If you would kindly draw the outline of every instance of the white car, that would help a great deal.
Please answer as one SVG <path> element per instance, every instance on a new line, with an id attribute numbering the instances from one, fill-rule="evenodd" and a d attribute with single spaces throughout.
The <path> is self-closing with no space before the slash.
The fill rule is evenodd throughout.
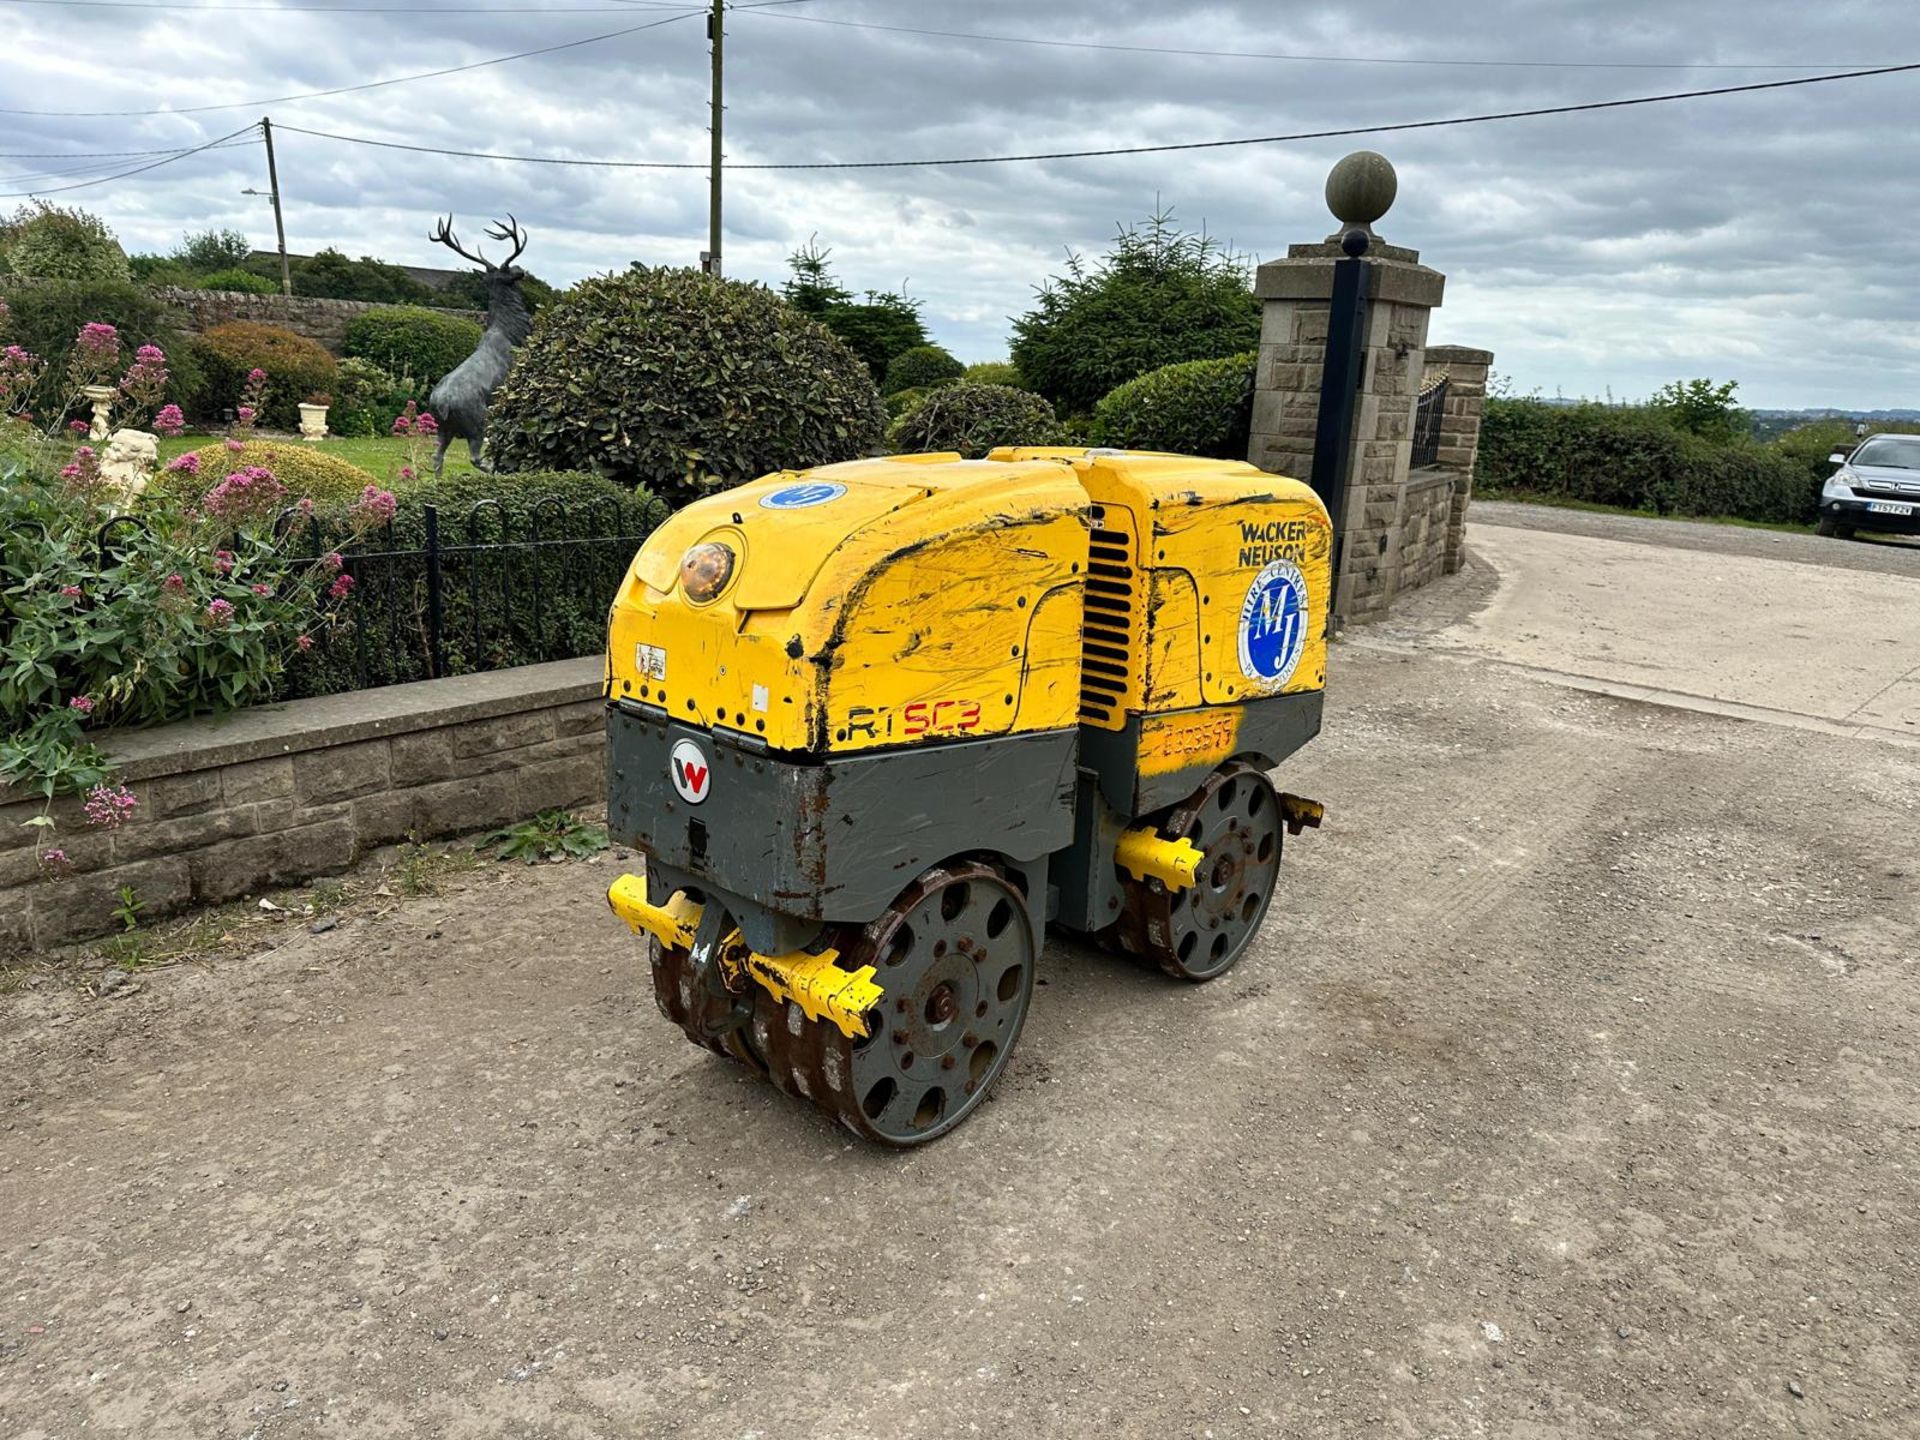
<path id="1" fill-rule="evenodd" d="M 1905 535 L 1920 535 L 1920 435 L 1881 433 L 1866 438 L 1850 454 L 1836 452 L 1828 458 L 1840 468 L 1824 484 L 1819 504 L 1818 534 L 1850 539 L 1858 529 Z"/>

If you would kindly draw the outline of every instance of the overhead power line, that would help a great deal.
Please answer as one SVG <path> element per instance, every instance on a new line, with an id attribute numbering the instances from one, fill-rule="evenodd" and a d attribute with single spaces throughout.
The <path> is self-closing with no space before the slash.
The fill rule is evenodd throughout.
<path id="1" fill-rule="evenodd" d="M 56 188 L 0 193 L 0 198 L 13 198 L 54 194 L 131 177 L 197 154 L 220 147 L 226 142 L 249 136 L 260 131 L 256 121 L 236 131 L 200 145 L 178 151 L 164 158 L 108 176 Z"/>
<path id="2" fill-rule="evenodd" d="M 114 111 L 46 111 L 6 108 L 0 114 L 50 118 L 117 118 L 196 114 L 241 108 L 253 108 L 359 92 L 483 69 L 525 59 L 561 52 L 628 36 L 690 18 L 704 12 L 688 10 L 647 23 L 566 42 L 440 69 L 311 92 L 205 105 Z"/>
<path id="3" fill-rule="evenodd" d="M 1699 71 L 1822 70 L 1849 68 L 1862 62 L 1739 63 L 1666 61 L 1588 61 L 1545 59 L 1454 59 L 1221 50 L 1070 40 L 959 31 L 835 19 L 755 7 L 764 18 L 849 29 L 1049 48 L 1194 58 L 1435 67 L 1600 69 L 1641 70 L 1654 69 Z M 39 3 L 55 3 L 59 0 L 35 0 Z"/>
<path id="4" fill-rule="evenodd" d="M 1607 100 L 1416 121 L 1376 124 L 1261 136 L 1149 145 L 978 156 L 890 160 L 728 163 L 732 171 L 852 170 L 965 166 L 1136 155 L 1242 147 L 1403 132 L 1600 111 L 1834 83 L 1920 70 L 1920 62 L 1822 75 Z M 708 163 L 564 158 L 463 150 L 388 141 L 282 124 L 280 130 L 339 142 L 436 155 L 510 162 L 598 168 L 675 170 L 706 170 Z"/>
<path id="5" fill-rule="evenodd" d="M 684 4 L 657 3 L 653 0 L 626 0 L 620 4 L 531 6 L 515 5 L 496 6 L 396 4 L 390 5 L 324 5 L 252 3 L 173 3 L 169 0 L 0 0 L 0 3 L 65 8 L 88 8 L 164 12 L 246 12 L 343 14 L 375 14 L 398 13 L 426 17 L 461 14 L 519 14 L 630 13 L 632 9 L 669 10 L 688 15 L 702 13 L 700 8 Z"/>

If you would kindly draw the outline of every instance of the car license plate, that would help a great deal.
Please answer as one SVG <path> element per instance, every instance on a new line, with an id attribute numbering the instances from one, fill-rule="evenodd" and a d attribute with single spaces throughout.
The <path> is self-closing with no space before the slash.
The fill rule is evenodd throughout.
<path id="1" fill-rule="evenodd" d="M 1914 504 L 1908 503 L 1885 501 L 1871 501 L 1868 506 L 1869 513 L 1908 517 L 1914 513 Z"/>

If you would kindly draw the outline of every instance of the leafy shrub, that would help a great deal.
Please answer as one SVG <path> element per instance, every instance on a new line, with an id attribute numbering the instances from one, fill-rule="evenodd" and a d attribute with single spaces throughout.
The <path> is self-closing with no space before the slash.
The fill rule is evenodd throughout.
<path id="1" fill-rule="evenodd" d="M 892 358 L 886 369 L 883 390 L 888 396 L 907 389 L 925 389 L 960 378 L 965 372 L 965 367 L 941 346 L 928 344 L 907 349 Z"/>
<path id="2" fill-rule="evenodd" d="M 186 233 L 169 258 L 195 273 L 203 275 L 242 267 L 252 253 L 252 246 L 244 234 L 232 229 L 210 230 Z"/>
<path id="3" fill-rule="evenodd" d="M 1717 386 L 1709 379 L 1694 379 L 1686 381 L 1671 381 L 1654 394 L 1647 407 L 1651 413 L 1678 429 L 1722 445 L 1748 436 L 1751 429 L 1750 420 L 1735 404 L 1736 382 L 1726 382 Z"/>
<path id="4" fill-rule="evenodd" d="M 1165 212 L 1119 231 L 1113 249 L 1094 268 L 1072 256 L 1066 275 L 1052 278 L 1038 288 L 1035 309 L 1015 321 L 1012 359 L 1031 386 L 1065 412 L 1086 412 L 1117 385 L 1165 365 L 1189 360 L 1227 358 L 1257 346 L 1261 321 L 1261 303 L 1251 294 L 1247 262 L 1205 236 L 1180 232 Z"/>
<path id="5" fill-rule="evenodd" d="M 104 544 L 100 534 L 116 512 L 96 477 L 66 478 L 28 473 L 0 489 L 0 682 L 0 777 L 47 797 L 104 780 L 104 766 L 82 731 L 99 725 L 141 726 L 235 708 L 272 694 L 288 654 L 328 622 L 328 608 L 345 593 L 328 567 L 302 565 L 275 541 L 269 515 L 276 495 L 271 476 L 253 477 L 255 490 L 194 510 L 160 492 L 148 497 L 136 523 L 114 523 Z"/>
<path id="6" fill-rule="evenodd" d="M 15 344 L 55 363 L 29 403 L 36 412 L 58 402 L 58 357 L 65 355 L 81 328 L 92 322 L 115 326 L 125 353 L 131 354 L 140 345 L 156 345 L 166 353 L 171 377 L 165 398 L 184 404 L 201 388 L 203 378 L 195 350 L 180 328 L 178 314 L 150 292 L 132 284 L 117 282 L 42 282 L 13 286 L 1 285 L 10 314 L 0 326 L 0 344 Z"/>
<path id="7" fill-rule="evenodd" d="M 1223 459 L 1246 459 L 1258 351 L 1251 351 L 1225 359 L 1189 361 L 1157 369 L 1115 388 L 1096 407 L 1091 421 L 1094 444 L 1129 449 L 1155 450 Z"/>
<path id="8" fill-rule="evenodd" d="M 400 306 L 370 310 L 349 321 L 342 346 L 346 356 L 372 361 L 392 375 L 412 378 L 424 392 L 469 356 L 480 341 L 482 326 L 467 318 L 417 306 Z"/>
<path id="9" fill-rule="evenodd" d="M 919 404 L 929 392 L 929 387 L 917 387 L 890 393 L 885 398 L 884 403 L 889 419 L 896 419 Z"/>
<path id="10" fill-rule="evenodd" d="M 1538 401 L 1490 398 L 1481 432 L 1475 476 L 1476 492 L 1490 497 L 1505 494 L 1562 499 L 1678 515 L 1720 516 L 1778 523 L 1803 523 L 1813 520 L 1819 485 L 1804 463 L 1778 451 L 1743 441 L 1720 446 L 1676 429 L 1662 417 L 1643 409 L 1585 405 L 1561 407 Z"/>
<path id="11" fill-rule="evenodd" d="M 425 543 L 425 506 L 437 507 L 441 546 L 453 548 L 443 561 L 443 634 L 447 674 L 595 654 L 604 646 L 607 607 L 640 541 L 667 512 L 654 498 L 589 473 L 423 476 L 397 490 L 398 510 L 389 529 L 368 537 L 363 558 L 349 553 L 348 568 L 359 582 L 343 627 L 289 668 L 288 696 L 322 695 L 357 688 L 361 671 L 376 685 L 429 678 L 427 590 L 424 564 L 414 555 L 383 559 L 380 555 L 421 550 Z M 546 550 L 463 548 L 528 540 L 536 531 L 542 540 L 582 538 L 606 543 Z M 327 544 L 323 520 L 320 538 L 308 538 L 305 548 L 316 554 Z"/>
<path id="12" fill-rule="evenodd" d="M 842 342 L 764 287 L 683 269 L 637 269 L 583 281 L 544 311 L 492 404 L 488 448 L 500 469 L 593 469 L 679 504 L 713 484 L 732 485 L 781 468 L 800 468 L 861 456 L 877 447 L 885 414 L 871 376 Z"/>
<path id="13" fill-rule="evenodd" d="M 102 221 L 87 212 L 37 201 L 16 211 L 10 219 L 0 223 L 0 265 L 17 276 L 72 281 L 129 281 L 130 271 L 126 254 Z"/>
<path id="14" fill-rule="evenodd" d="M 236 406 L 252 369 L 263 369 L 268 377 L 263 423 L 288 430 L 297 424 L 297 405 L 310 394 L 333 389 L 337 366 L 331 354 L 315 341 L 279 327 L 256 322 L 236 321 L 208 329 L 193 346 L 205 378 L 194 404 L 199 419 L 214 420 L 222 410 Z"/>
<path id="15" fill-rule="evenodd" d="M 976 362 L 966 367 L 962 378 L 975 383 L 1002 385 L 1019 389 L 1030 389 L 1016 365 L 1009 361 Z"/>
<path id="16" fill-rule="evenodd" d="M 893 423 L 888 435 L 889 447 L 896 453 L 955 451 L 972 458 L 1001 445 L 1043 445 L 1053 443 L 1059 430 L 1052 407 L 1039 395 L 1002 386 L 958 382 L 936 388 Z"/>
<path id="17" fill-rule="evenodd" d="M 228 474 L 253 465 L 271 470 L 286 491 L 288 505 L 304 497 L 320 505 L 344 506 L 359 498 L 367 485 L 386 483 L 365 470 L 302 441 L 245 440 L 236 451 L 223 440 L 187 453 L 195 458 L 178 457 L 154 477 L 153 488 L 188 501 L 196 500 Z"/>
<path id="18" fill-rule="evenodd" d="M 390 434 L 394 420 L 413 396 L 413 388 L 372 361 L 350 357 L 338 363 L 333 393 L 333 406 L 329 413 L 329 429 L 335 433 L 349 438 Z"/>
<path id="19" fill-rule="evenodd" d="M 269 279 L 240 268 L 230 268 L 203 274 L 194 282 L 197 288 L 208 290 L 250 294 L 269 294 L 278 292 L 279 287 Z"/>

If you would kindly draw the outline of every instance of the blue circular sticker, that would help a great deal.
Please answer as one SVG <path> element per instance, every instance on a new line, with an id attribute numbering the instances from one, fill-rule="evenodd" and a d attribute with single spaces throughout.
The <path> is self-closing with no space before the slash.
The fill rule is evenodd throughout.
<path id="1" fill-rule="evenodd" d="M 839 483 L 815 481 L 789 485 L 763 496 L 760 502 L 761 507 L 776 510 L 795 510 L 825 504 L 846 494 L 846 487 Z"/>
<path id="2" fill-rule="evenodd" d="M 1310 615 L 1306 582 L 1297 564 L 1285 559 L 1272 561 L 1255 576 L 1243 603 L 1239 625 L 1239 660 L 1245 675 L 1265 687 L 1279 689 L 1290 679 L 1303 653 Z"/>

